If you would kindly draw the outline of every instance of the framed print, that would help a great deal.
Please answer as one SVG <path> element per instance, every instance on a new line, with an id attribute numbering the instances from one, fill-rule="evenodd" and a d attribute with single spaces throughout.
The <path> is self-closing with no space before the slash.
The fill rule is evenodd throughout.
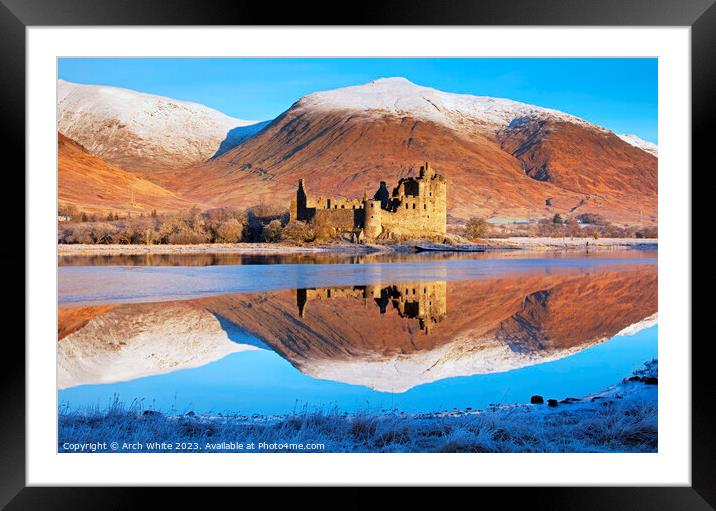
<path id="1" fill-rule="evenodd" d="M 394 3 L 363 10 L 346 26 L 329 16 L 311 18 L 291 7 L 275 14 L 253 6 L 180 2 L 170 11 L 157 4 L 3 2 L 3 78 L 8 148 L 24 157 L 26 192 L 26 337 L 24 371 L 14 367 L 6 373 L 7 423 L 4 428 L 3 502 L 16 509 L 67 499 L 64 486 L 532 486 L 546 507 L 666 506 L 709 510 L 714 504 L 713 423 L 707 348 L 691 335 L 691 168 L 703 161 L 715 79 L 713 56 L 716 9 L 711 2 L 625 2 Z M 78 490 L 71 505 L 94 505 L 138 489 Z"/>

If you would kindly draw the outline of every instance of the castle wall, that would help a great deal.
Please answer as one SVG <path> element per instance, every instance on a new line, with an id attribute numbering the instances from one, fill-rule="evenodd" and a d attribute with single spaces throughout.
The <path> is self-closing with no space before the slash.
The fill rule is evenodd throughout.
<path id="1" fill-rule="evenodd" d="M 363 221 L 363 213 L 362 209 L 358 210 L 350 209 L 315 209 L 314 213 L 313 220 L 316 225 L 327 225 L 339 229 L 346 230 L 350 230 L 354 229 L 356 225 L 362 225 Z"/>
<path id="2" fill-rule="evenodd" d="M 392 194 L 388 194 L 385 182 L 381 182 L 378 190 L 372 199 L 354 199 L 327 197 L 309 197 L 301 178 L 296 198 L 290 205 L 291 220 L 314 222 L 318 225 L 326 225 L 345 231 L 363 228 L 366 238 L 375 238 L 385 233 L 395 232 L 400 235 L 416 235 L 445 233 L 447 216 L 446 181 L 444 177 L 435 173 L 427 163 L 420 168 L 419 176 L 401 179 Z"/>
<path id="3" fill-rule="evenodd" d="M 320 197 L 310 201 L 310 206 L 314 207 L 317 209 L 360 209 L 363 207 L 361 199 L 353 199 L 329 197 L 327 198 Z"/>
<path id="4" fill-rule="evenodd" d="M 433 175 L 418 179 L 410 179 L 400 183 L 394 192 L 394 196 L 389 205 L 389 211 L 383 215 L 382 223 L 385 229 L 403 232 L 428 233 L 445 233 L 447 216 L 446 183 L 442 176 Z"/>

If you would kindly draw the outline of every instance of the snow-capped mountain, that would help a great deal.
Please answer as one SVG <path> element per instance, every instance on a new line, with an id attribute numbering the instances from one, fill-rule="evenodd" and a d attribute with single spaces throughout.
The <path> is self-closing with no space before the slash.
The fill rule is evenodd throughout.
<path id="1" fill-rule="evenodd" d="M 81 144 L 92 153 L 119 167 L 135 170 L 150 170 L 181 167 L 204 161 L 212 157 L 226 139 L 232 129 L 253 124 L 255 122 L 232 118 L 218 111 L 202 105 L 116 87 L 78 84 L 59 80 L 57 89 L 58 131 Z"/>
<path id="2" fill-rule="evenodd" d="M 177 180 L 180 193 L 191 194 L 194 201 L 218 204 L 289 203 L 299 178 L 304 178 L 311 194 L 361 197 L 365 189 L 370 192 L 381 180 L 391 184 L 413 172 L 416 163 L 428 161 L 449 180 L 448 215 L 464 219 L 474 215 L 522 218 L 559 214 L 600 213 L 612 221 L 629 222 L 645 219 L 657 221 L 656 157 L 618 138 L 614 133 L 569 114 L 510 100 L 443 92 L 411 83 L 403 78 L 384 78 L 362 85 L 308 94 L 257 133 L 199 168 L 180 172 Z M 161 182 L 171 188 L 172 182 Z"/>
<path id="3" fill-rule="evenodd" d="M 413 118 L 440 123 L 451 128 L 462 129 L 473 127 L 482 127 L 495 132 L 508 126 L 518 119 L 549 119 L 585 125 L 590 125 L 586 121 L 560 111 L 544 108 L 507 99 L 442 92 L 435 89 L 417 85 L 402 77 L 380 78 L 367 84 L 310 94 L 300 99 L 296 105 L 297 109 L 316 110 L 357 110 L 382 115 L 409 116 Z"/>
<path id="4" fill-rule="evenodd" d="M 658 146 L 651 142 L 642 139 L 636 135 L 632 134 L 618 134 L 619 138 L 630 144 L 658 157 Z"/>
<path id="5" fill-rule="evenodd" d="M 657 149 L 632 137 L 626 138 L 567 113 L 505 99 L 449 93 L 417 85 L 403 78 L 382 78 L 366 84 L 310 94 L 298 100 L 274 120 L 255 123 L 233 119 L 207 107 L 113 87 L 58 82 L 58 130 L 113 165 L 152 174 L 151 180 L 187 202 L 211 206 L 269 204 L 286 206 L 295 193 L 296 180 L 304 178 L 311 194 L 356 197 L 374 189 L 381 180 L 391 184 L 415 171 L 415 164 L 428 161 L 449 180 L 448 216 L 456 220 L 477 216 L 521 219 L 596 212 L 614 223 L 657 222 Z"/>

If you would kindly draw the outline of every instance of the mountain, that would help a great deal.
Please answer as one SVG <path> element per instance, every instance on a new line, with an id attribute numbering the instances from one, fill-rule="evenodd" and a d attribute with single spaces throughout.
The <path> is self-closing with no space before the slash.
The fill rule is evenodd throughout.
<path id="1" fill-rule="evenodd" d="M 271 121 L 263 121 L 257 123 L 245 126 L 239 126 L 230 130 L 212 158 L 218 157 L 256 134 L 268 125 Z"/>
<path id="2" fill-rule="evenodd" d="M 152 171 L 158 169 L 177 168 L 205 161 L 213 156 L 222 145 L 227 146 L 227 137 L 233 129 L 254 124 L 254 122 L 232 118 L 220 112 L 202 105 L 115 87 L 77 84 L 59 79 L 57 88 L 58 130 L 84 146 L 91 152 L 112 164 L 128 170 Z"/>
<path id="3" fill-rule="evenodd" d="M 658 157 L 658 146 L 651 142 L 642 139 L 636 135 L 632 134 L 620 134 L 619 137 L 626 142 L 647 152 L 653 155 Z"/>
<path id="4" fill-rule="evenodd" d="M 382 179 L 392 186 L 399 178 L 415 173 L 418 163 L 428 161 L 448 178 L 448 213 L 453 220 L 475 216 L 523 218 L 574 212 L 597 212 L 614 221 L 657 222 L 657 158 L 607 130 L 565 113 L 504 99 L 447 93 L 414 84 L 403 78 L 385 78 L 363 85 L 306 95 L 258 133 L 211 160 L 174 172 L 157 173 L 157 180 L 194 201 L 216 204 L 248 205 L 263 202 L 286 204 L 294 196 L 297 180 L 304 177 L 310 194 L 360 197 L 365 189 L 372 193 Z"/>
<path id="5" fill-rule="evenodd" d="M 58 201 L 60 206 L 75 206 L 79 211 L 92 212 L 131 211 L 148 212 L 155 208 L 160 211 L 175 210 L 192 206 L 173 192 L 166 189 L 137 174 L 119 168 L 90 153 L 81 145 L 58 132 Z"/>

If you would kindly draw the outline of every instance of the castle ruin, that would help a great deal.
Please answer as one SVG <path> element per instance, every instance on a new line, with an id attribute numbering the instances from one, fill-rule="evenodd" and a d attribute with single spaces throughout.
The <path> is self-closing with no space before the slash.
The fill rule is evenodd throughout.
<path id="1" fill-rule="evenodd" d="M 446 180 L 444 176 L 435 172 L 428 162 L 420 168 L 418 177 L 401 178 L 390 193 L 384 180 L 371 199 L 366 194 L 360 199 L 309 197 L 303 178 L 299 180 L 296 198 L 292 200 L 290 209 L 291 221 L 309 222 L 318 225 L 326 225 L 339 231 L 353 233 L 358 240 L 367 239 L 445 234 L 447 217 Z"/>

